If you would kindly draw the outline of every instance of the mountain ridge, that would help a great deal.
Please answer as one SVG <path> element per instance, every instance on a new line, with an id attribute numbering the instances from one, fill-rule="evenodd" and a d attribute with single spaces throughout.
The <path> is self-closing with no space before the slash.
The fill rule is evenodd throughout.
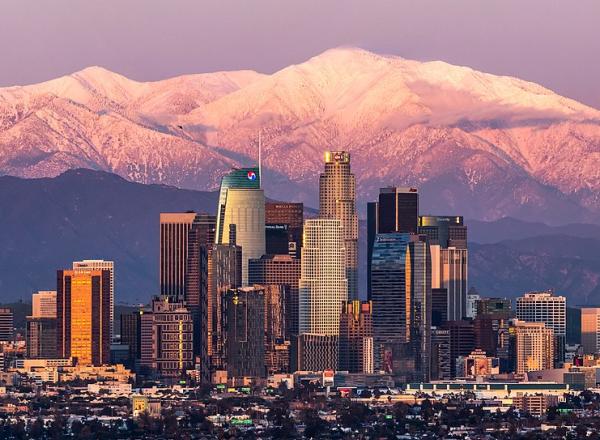
<path id="1" fill-rule="evenodd" d="M 56 176 L 66 169 L 83 167 L 113 172 L 140 183 L 164 183 L 190 189 L 215 190 L 223 173 L 235 166 L 248 166 L 256 161 L 258 132 L 262 131 L 264 179 L 268 197 L 285 200 L 291 192 L 309 205 L 316 206 L 317 182 L 322 166 L 322 152 L 329 148 L 350 150 L 360 210 L 377 195 L 379 186 L 415 185 L 436 196 L 435 204 L 423 198 L 424 208 L 451 212 L 482 220 L 492 220 L 508 216 L 554 224 L 577 221 L 598 222 L 600 211 L 600 112 L 536 84 L 506 76 L 498 76 L 438 61 L 422 62 L 350 48 L 336 48 L 271 74 L 243 71 L 193 74 L 143 84 L 95 66 L 61 78 L 59 82 L 0 89 L 0 173 L 26 177 Z"/>

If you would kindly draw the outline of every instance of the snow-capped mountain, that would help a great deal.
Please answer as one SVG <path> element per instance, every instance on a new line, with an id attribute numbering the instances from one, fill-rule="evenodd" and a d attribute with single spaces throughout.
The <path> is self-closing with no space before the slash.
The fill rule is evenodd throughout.
<path id="1" fill-rule="evenodd" d="M 171 184 L 185 188 L 216 189 L 221 175 L 230 167 L 249 165 L 256 161 L 258 131 L 262 130 L 264 182 L 268 197 L 299 200 L 315 205 L 324 150 L 346 149 L 352 153 L 352 166 L 358 181 L 358 197 L 361 202 L 375 198 L 380 186 L 411 185 L 422 188 L 424 210 L 439 213 L 459 213 L 472 218 L 491 219 L 508 216 L 553 222 L 598 220 L 600 211 L 600 112 L 535 84 L 510 77 L 497 76 L 441 62 L 420 62 L 349 48 L 338 48 L 269 75 L 246 71 L 191 75 L 143 84 L 97 67 L 40 84 L 0 89 L 0 173 L 28 177 L 55 176 L 66 169 L 84 167 L 109 171 L 138 182 Z"/>

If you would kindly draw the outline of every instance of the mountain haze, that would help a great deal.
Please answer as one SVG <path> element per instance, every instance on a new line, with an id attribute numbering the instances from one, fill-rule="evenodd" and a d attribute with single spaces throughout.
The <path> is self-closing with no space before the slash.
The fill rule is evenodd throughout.
<path id="1" fill-rule="evenodd" d="M 258 132 L 262 130 L 264 182 L 267 195 L 276 199 L 299 199 L 315 207 L 319 175 L 322 169 L 322 153 L 328 149 L 344 149 L 352 152 L 352 167 L 357 177 L 359 208 L 375 197 L 380 186 L 401 185 L 420 187 L 423 212 L 461 214 L 474 219 L 493 220 L 507 216 L 553 224 L 573 222 L 598 222 L 600 211 L 600 112 L 538 85 L 510 77 L 493 75 L 437 61 L 421 62 L 349 48 L 337 48 L 269 75 L 246 71 L 191 75 L 142 84 L 96 66 L 37 85 L 0 89 L 0 173 L 24 177 L 50 177 L 72 168 L 88 168 L 113 172 L 135 182 L 168 184 L 191 189 L 216 190 L 221 175 L 233 166 L 244 166 L 256 162 Z"/>

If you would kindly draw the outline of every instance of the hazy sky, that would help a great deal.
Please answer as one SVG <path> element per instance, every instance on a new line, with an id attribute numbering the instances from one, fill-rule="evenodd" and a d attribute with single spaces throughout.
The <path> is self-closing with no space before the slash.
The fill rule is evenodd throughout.
<path id="1" fill-rule="evenodd" d="M 99 65 L 139 80 L 150 80 L 187 73 L 248 68 L 269 73 L 292 63 L 298 63 L 331 47 L 350 45 L 421 60 L 439 59 L 498 74 L 507 74 L 538 82 L 563 94 L 600 108 L 600 0 L 387 0 L 293 0 L 0 0 L 0 86 L 37 82 L 75 71 L 90 65 Z"/>

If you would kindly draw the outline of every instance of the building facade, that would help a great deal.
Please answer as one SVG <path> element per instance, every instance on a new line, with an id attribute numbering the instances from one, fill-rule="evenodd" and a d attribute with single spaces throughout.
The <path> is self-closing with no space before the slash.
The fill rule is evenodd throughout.
<path id="1" fill-rule="evenodd" d="M 355 300 L 343 303 L 340 324 L 339 351 L 339 370 L 351 373 L 373 373 L 374 369 L 373 360 L 372 302 L 363 302 Z"/>
<path id="2" fill-rule="evenodd" d="M 304 233 L 304 245 L 301 258 L 301 277 L 299 281 L 299 333 L 326 336 L 339 336 L 340 313 L 342 301 L 348 301 L 348 282 L 346 278 L 346 256 L 343 239 L 344 235 L 343 229 L 340 221 L 336 219 L 310 219 L 305 222 Z M 335 364 L 323 364 L 321 369 L 337 369 L 337 355 Z"/>
<path id="3" fill-rule="evenodd" d="M 581 343 L 584 354 L 589 354 L 593 355 L 600 352 L 600 308 L 585 307 L 581 309 Z"/>
<path id="4" fill-rule="evenodd" d="M 32 295 L 32 317 L 37 318 L 56 318 L 56 299 L 57 291 L 38 291 Z"/>
<path id="5" fill-rule="evenodd" d="M 531 292 L 517 298 L 516 317 L 520 320 L 530 322 L 539 322 L 543 323 L 554 332 L 555 343 L 554 352 L 554 363 L 557 368 L 565 360 L 566 330 L 566 298 L 562 296 L 556 296 L 550 291 L 544 292 Z"/>
<path id="6" fill-rule="evenodd" d="M 109 363 L 111 338 L 110 323 L 110 270 L 78 270 L 58 270 L 57 275 L 57 343 L 58 356 L 62 358 L 75 357 L 79 365 L 103 365 Z"/>
<path id="7" fill-rule="evenodd" d="M 114 262 L 105 260 L 95 259 L 89 259 L 91 260 L 74 261 L 72 264 L 72 268 L 75 272 L 79 271 L 96 270 L 108 270 L 110 274 L 110 322 L 111 342 L 114 329 L 114 307 L 115 285 L 115 271 Z"/>
<path id="8" fill-rule="evenodd" d="M 352 299 L 358 299 L 358 218 L 356 210 L 356 199 L 355 176 L 351 173 L 350 160 L 350 153 L 343 151 L 325 152 L 325 171 L 320 175 L 319 184 L 319 217 L 325 219 L 336 219 L 340 221 L 343 232 L 343 243 L 345 250 L 346 277 L 348 281 L 348 297 Z"/>
<path id="9" fill-rule="evenodd" d="M 266 225 L 287 225 L 288 247 L 285 253 L 287 253 L 295 258 L 300 258 L 300 252 L 302 245 L 303 228 L 304 218 L 304 207 L 303 203 L 280 202 L 265 202 L 265 221 Z M 270 254 L 269 249 L 267 244 L 267 254 Z"/>
<path id="10" fill-rule="evenodd" d="M 512 344 L 511 342 L 512 355 L 514 362 L 513 369 L 518 374 L 524 374 L 530 371 L 536 371 L 549 369 L 553 368 L 554 362 L 554 333 L 552 329 L 547 327 L 543 322 L 527 322 L 516 319 L 512 321 L 511 330 Z"/>

